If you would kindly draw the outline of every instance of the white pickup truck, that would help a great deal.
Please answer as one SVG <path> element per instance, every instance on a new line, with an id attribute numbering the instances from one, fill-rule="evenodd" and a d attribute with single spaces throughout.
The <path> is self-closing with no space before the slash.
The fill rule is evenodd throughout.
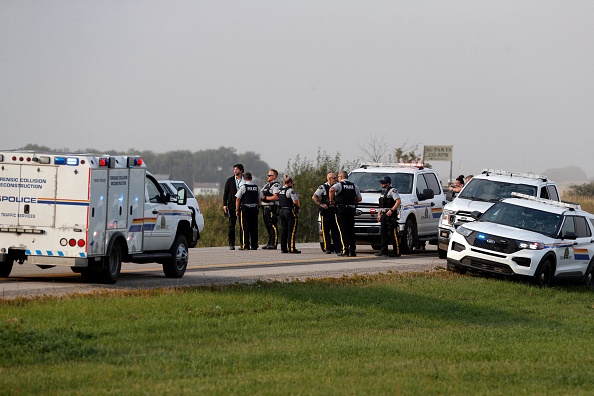
<path id="1" fill-rule="evenodd" d="M 146 263 L 151 262 L 161 263 L 166 277 L 183 277 L 188 261 L 188 244 L 195 244 L 199 234 L 192 212 L 186 204 L 186 191 L 182 188 L 174 195 L 165 193 L 157 181 L 147 170 L 142 158 L 137 156 L 102 156 L 90 154 L 61 154 L 26 151 L 0 151 L 0 277 L 9 277 L 15 262 L 35 264 L 42 268 L 57 266 L 69 266 L 86 280 L 115 283 L 119 277 L 122 262 Z"/>

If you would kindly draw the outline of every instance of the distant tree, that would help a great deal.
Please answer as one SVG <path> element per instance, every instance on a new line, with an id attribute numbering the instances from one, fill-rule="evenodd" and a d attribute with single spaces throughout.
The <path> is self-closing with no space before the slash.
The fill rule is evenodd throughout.
<path id="1" fill-rule="evenodd" d="M 574 184 L 570 185 L 568 189 L 568 193 L 569 195 L 580 196 L 594 196 L 594 180 L 593 182 L 585 183 L 580 185 L 576 185 Z"/>
<path id="2" fill-rule="evenodd" d="M 402 146 L 393 149 L 385 142 L 383 138 L 378 138 L 377 136 L 373 136 L 367 141 L 365 145 L 359 145 L 363 153 L 363 161 L 375 162 L 400 163 L 418 163 L 422 162 L 422 153 L 419 153 L 419 144 L 409 144 L 405 141 Z M 424 166 L 431 167 L 428 163 Z"/>
<path id="3" fill-rule="evenodd" d="M 303 159 L 298 155 L 293 162 L 288 164 L 284 173 L 291 175 L 295 184 L 294 189 L 298 192 L 301 206 L 297 236 L 299 241 L 306 242 L 319 241 L 317 217 L 318 219 L 318 208 L 311 198 L 318 186 L 325 182 L 327 173 L 332 172 L 337 172 L 342 169 L 340 157 L 338 153 L 333 157 L 319 150 L 315 162 L 304 158 Z M 280 174 L 278 179 L 282 180 L 282 174 Z"/>

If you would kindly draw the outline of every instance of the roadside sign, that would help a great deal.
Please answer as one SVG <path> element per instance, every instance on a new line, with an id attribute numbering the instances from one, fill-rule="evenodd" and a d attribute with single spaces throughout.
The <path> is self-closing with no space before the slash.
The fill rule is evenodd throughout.
<path id="1" fill-rule="evenodd" d="M 433 161 L 453 161 L 453 146 L 424 146 L 423 160 L 424 162 Z"/>

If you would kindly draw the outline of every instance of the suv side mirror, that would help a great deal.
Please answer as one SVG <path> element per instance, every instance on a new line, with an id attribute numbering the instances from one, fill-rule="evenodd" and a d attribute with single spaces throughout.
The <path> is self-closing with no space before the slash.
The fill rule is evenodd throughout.
<path id="1" fill-rule="evenodd" d="M 574 232 L 567 231 L 562 235 L 562 239 L 566 239 L 573 240 L 577 239 L 577 234 Z"/>
<path id="2" fill-rule="evenodd" d="M 471 217 L 475 219 L 476 220 L 477 220 L 481 217 L 483 213 L 479 211 L 472 211 L 471 213 Z"/>
<path id="3" fill-rule="evenodd" d="M 450 202 L 455 198 L 456 194 L 453 190 L 448 190 L 448 191 L 445 196 L 446 200 Z"/>
<path id="4" fill-rule="evenodd" d="M 177 204 L 180 205 L 186 205 L 187 200 L 186 193 L 185 189 L 183 187 L 179 187 L 177 190 Z"/>
<path id="5" fill-rule="evenodd" d="M 422 200 L 433 199 L 434 197 L 434 191 L 431 189 L 424 189 L 422 193 L 420 194 L 418 194 L 418 199 L 422 201 Z"/>

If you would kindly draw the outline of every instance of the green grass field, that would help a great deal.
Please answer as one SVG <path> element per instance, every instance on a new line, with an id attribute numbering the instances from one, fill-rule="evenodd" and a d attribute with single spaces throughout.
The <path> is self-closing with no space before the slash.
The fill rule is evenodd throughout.
<path id="1" fill-rule="evenodd" d="M 297 283 L 263 283 L 203 288 L 169 289 L 30 300 L 0 301 L 0 395 L 45 394 L 126 394 L 215 394 L 258 395 L 305 394 L 327 395 L 428 394 L 468 395 L 548 394 L 563 395 L 591 394 L 594 369 L 594 301 L 592 291 L 576 284 L 539 289 L 527 283 L 472 276 L 460 276 L 442 271 L 430 274 L 387 274 L 370 277 L 357 276 Z"/>

